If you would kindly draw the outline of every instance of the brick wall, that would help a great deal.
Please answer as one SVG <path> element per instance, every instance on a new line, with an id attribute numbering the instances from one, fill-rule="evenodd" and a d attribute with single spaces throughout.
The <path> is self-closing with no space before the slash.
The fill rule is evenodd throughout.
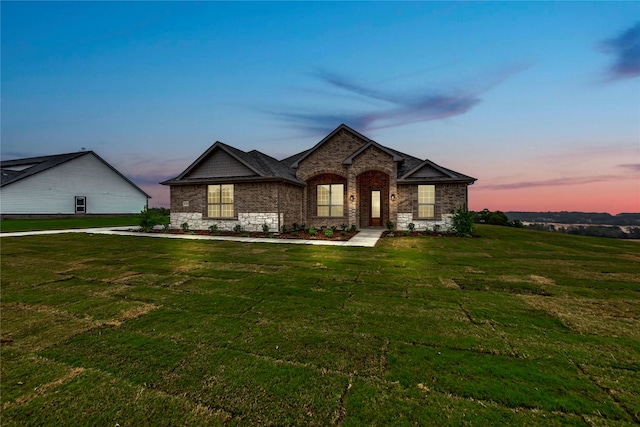
<path id="1" fill-rule="evenodd" d="M 321 174 L 310 179 L 307 183 L 306 211 L 308 212 L 306 224 L 309 226 L 338 226 L 349 223 L 348 213 L 347 178 L 334 174 Z M 322 184 L 344 184 L 343 203 L 343 209 L 344 215 L 340 217 L 317 217 L 317 186 Z"/>
<path id="2" fill-rule="evenodd" d="M 348 173 L 348 166 L 341 163 L 366 143 L 364 140 L 344 130 L 341 130 L 317 149 L 300 163 L 296 173 L 298 177 L 306 181 L 315 176 L 327 173 L 331 173 L 346 177 Z"/>
<path id="3" fill-rule="evenodd" d="M 303 215 L 303 194 L 306 188 L 285 184 L 281 185 L 281 195 L 280 193 L 281 201 L 281 210 L 284 214 L 283 220 L 283 224 L 290 228 L 295 223 L 300 225 L 306 222 Z"/>
<path id="4" fill-rule="evenodd" d="M 170 209 L 171 213 L 182 213 L 195 212 L 204 213 L 206 206 L 206 201 L 207 185 L 187 185 L 183 186 L 170 186 Z"/>
<path id="5" fill-rule="evenodd" d="M 464 206 L 466 202 L 467 188 L 467 184 L 436 184 L 435 191 L 435 218 L 427 220 L 418 218 L 418 185 L 400 185 L 398 189 L 399 198 L 398 209 L 398 229 L 405 229 L 408 223 L 413 222 L 417 227 L 422 229 L 426 228 L 433 229 L 436 225 L 442 230 L 450 227 L 450 213 Z"/>
<path id="6" fill-rule="evenodd" d="M 353 193 L 358 198 L 354 204 L 354 214 L 350 221 L 361 227 L 369 227 L 370 203 L 370 192 L 374 189 L 381 189 L 382 215 L 382 227 L 389 220 L 395 223 L 397 214 L 397 202 L 390 202 L 390 194 L 397 194 L 397 165 L 389 154 L 375 147 L 370 147 L 354 159 L 349 171 L 349 179 L 353 186 Z M 359 183 L 359 179 L 366 183 L 365 189 Z M 356 212 L 355 204 L 359 205 Z"/>
<path id="7" fill-rule="evenodd" d="M 207 219 L 207 185 L 171 186 L 171 226 L 178 229 L 183 222 L 188 222 L 191 229 L 205 229 L 209 226 L 215 224 L 222 230 L 231 230 L 238 222 L 248 231 L 261 231 L 262 224 L 267 223 L 273 231 L 277 231 L 279 225 L 286 224 L 290 227 L 294 222 L 302 223 L 302 188 L 277 182 L 269 182 L 265 183 L 240 183 L 234 184 L 234 218 Z M 281 217 L 278 225 L 278 187 L 280 187 L 280 209 Z"/>
<path id="8" fill-rule="evenodd" d="M 436 186 L 436 215 L 444 216 L 464 206 L 466 202 L 467 188 L 467 184 L 442 184 Z"/>

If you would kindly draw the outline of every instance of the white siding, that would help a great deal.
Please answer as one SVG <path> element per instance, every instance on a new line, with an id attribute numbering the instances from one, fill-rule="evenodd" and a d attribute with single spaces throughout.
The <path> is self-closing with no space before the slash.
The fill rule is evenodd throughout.
<path id="1" fill-rule="evenodd" d="M 0 212 L 4 214 L 75 214 L 75 196 L 86 196 L 87 214 L 134 213 L 139 213 L 146 205 L 147 197 L 92 154 L 88 154 L 14 183 L 0 189 Z"/>

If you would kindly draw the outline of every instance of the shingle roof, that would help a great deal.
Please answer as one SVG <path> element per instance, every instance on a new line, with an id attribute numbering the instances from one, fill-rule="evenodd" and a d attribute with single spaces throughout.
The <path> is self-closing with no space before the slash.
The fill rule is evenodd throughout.
<path id="1" fill-rule="evenodd" d="M 380 144 L 359 133 L 346 125 L 342 124 L 313 147 L 279 161 L 257 150 L 246 152 L 218 141 L 215 143 L 183 172 L 175 178 L 160 183 L 167 185 L 184 184 L 207 181 L 202 178 L 187 178 L 188 174 L 217 149 L 221 149 L 255 172 L 259 176 L 249 178 L 238 177 L 238 179 L 253 180 L 263 180 L 284 179 L 294 183 L 304 185 L 305 183 L 296 176 L 295 170 L 300 162 L 341 130 L 345 130 L 357 136 L 365 141 L 365 145 L 360 149 L 344 160 L 345 164 L 350 164 L 358 155 L 369 147 L 373 146 L 389 154 L 397 164 L 399 181 L 405 183 L 421 181 L 425 181 L 425 178 L 412 178 L 411 175 L 426 164 L 443 173 L 442 177 L 428 178 L 432 181 L 465 182 L 472 183 L 476 179 L 442 167 L 428 160 L 423 160 Z M 224 180 L 232 181 L 235 177 L 225 177 Z"/>
<path id="2" fill-rule="evenodd" d="M 25 178 L 36 174 L 64 163 L 68 161 L 79 157 L 89 152 L 81 152 L 53 155 L 2 161 L 0 162 L 1 178 L 0 186 L 5 186 Z M 14 170 L 14 168 L 24 168 L 21 170 Z"/>
<path id="3" fill-rule="evenodd" d="M 199 178 L 188 178 L 189 173 L 197 168 L 197 166 L 216 150 L 223 150 L 244 165 L 256 173 L 257 177 L 225 177 L 224 180 L 232 180 L 236 179 L 247 180 L 264 180 L 283 179 L 299 185 L 304 185 L 304 182 L 296 177 L 294 171 L 274 158 L 256 150 L 245 152 L 236 148 L 221 142 L 217 141 L 184 171 L 176 177 L 161 183 L 165 185 L 184 184 L 207 181 L 207 179 Z"/>
<path id="4" fill-rule="evenodd" d="M 148 194 L 94 152 L 90 150 L 78 152 L 36 157 L 0 161 L 0 187 L 3 187 L 60 165 L 85 155 L 91 154 L 111 169 L 130 184 L 147 197 L 152 198 Z"/>

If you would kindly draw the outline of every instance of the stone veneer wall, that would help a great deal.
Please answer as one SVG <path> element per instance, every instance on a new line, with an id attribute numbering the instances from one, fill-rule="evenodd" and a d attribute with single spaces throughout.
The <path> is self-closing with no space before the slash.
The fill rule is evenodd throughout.
<path id="1" fill-rule="evenodd" d="M 238 213 L 237 219 L 211 219 L 203 218 L 202 213 L 189 212 L 175 213 L 171 212 L 170 216 L 172 228 L 180 229 L 182 223 L 187 223 L 192 230 L 207 230 L 210 226 L 217 225 L 219 230 L 231 231 L 238 224 L 242 227 L 243 231 L 256 232 L 262 232 L 263 224 L 268 224 L 270 232 L 278 232 L 278 216 L 277 212 L 271 213 Z M 284 214 L 280 213 L 280 224 L 284 223 Z"/>
<path id="2" fill-rule="evenodd" d="M 416 231 L 423 231 L 427 230 L 432 231 L 449 231 L 452 227 L 452 214 L 444 214 L 440 220 L 413 220 L 413 213 L 398 213 L 397 230 L 409 230 L 408 224 L 413 223 Z"/>

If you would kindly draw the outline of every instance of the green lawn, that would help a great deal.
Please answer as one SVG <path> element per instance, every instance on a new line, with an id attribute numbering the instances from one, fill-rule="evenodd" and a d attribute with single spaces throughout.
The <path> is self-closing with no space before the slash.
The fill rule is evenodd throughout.
<path id="1" fill-rule="evenodd" d="M 26 231 L 41 230 L 66 229 L 123 226 L 134 225 L 138 225 L 140 219 L 135 215 L 129 216 L 101 217 L 80 217 L 58 218 L 34 219 L 7 219 L 0 221 L 0 232 L 6 232 Z"/>
<path id="2" fill-rule="evenodd" d="M 1 239 L 1 398 L 3 426 L 20 425 L 399 425 L 635 425 L 640 422 L 640 243 L 480 225 L 480 238 L 428 237 L 384 238 L 375 249 L 196 241 L 76 234 Z"/>

